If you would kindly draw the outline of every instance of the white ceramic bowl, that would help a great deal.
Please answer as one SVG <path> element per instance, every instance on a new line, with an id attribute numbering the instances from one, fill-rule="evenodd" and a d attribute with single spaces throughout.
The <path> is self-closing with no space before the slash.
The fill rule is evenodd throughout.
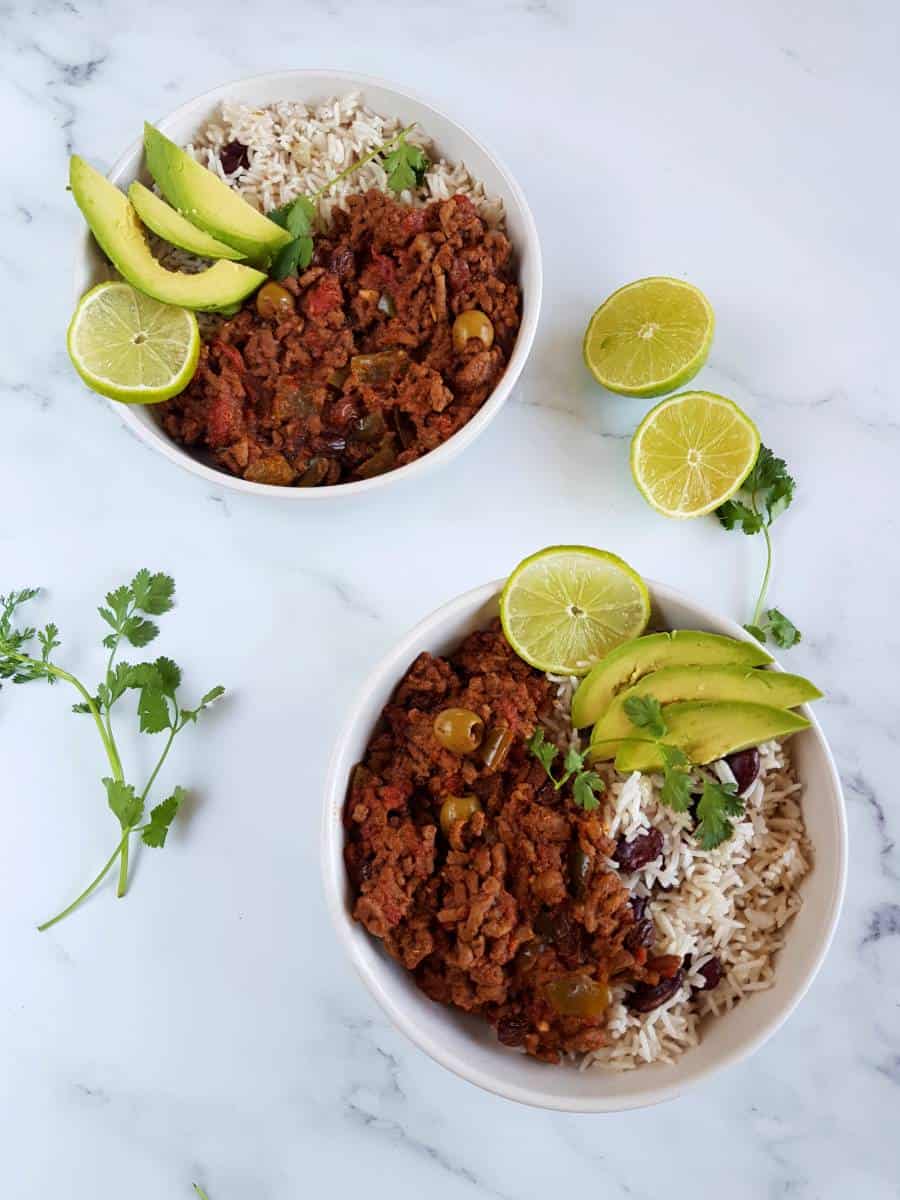
<path id="1" fill-rule="evenodd" d="M 438 154 L 451 162 L 463 161 L 474 177 L 482 180 L 488 193 L 500 196 L 504 201 L 508 234 L 513 244 L 522 292 L 522 320 L 514 350 L 500 383 L 475 416 L 440 447 L 408 465 L 370 479 L 317 488 L 288 488 L 249 482 L 205 464 L 165 435 L 147 408 L 111 402 L 124 422 L 140 439 L 174 463 L 209 481 L 244 493 L 270 495 L 302 503 L 359 495 L 403 479 L 416 479 L 446 463 L 475 440 L 497 414 L 509 396 L 527 360 L 537 328 L 542 292 L 541 254 L 536 228 L 522 190 L 500 160 L 469 132 L 418 97 L 375 78 L 344 72 L 300 70 L 261 75 L 221 86 L 186 103 L 157 123 L 172 140 L 185 145 L 216 112 L 223 101 L 263 104 L 281 100 L 300 100 L 313 103 L 357 89 L 365 104 L 381 114 L 399 117 L 405 125 L 416 121 L 433 140 Z M 77 248 L 75 276 L 76 296 L 111 275 L 107 264 L 85 226 Z M 114 164 L 108 178 L 124 189 L 136 178 L 151 182 L 142 167 L 143 144 L 138 138 Z"/>
<path id="2" fill-rule="evenodd" d="M 805 788 L 804 815 L 815 856 L 815 867 L 802 885 L 803 906 L 789 927 L 772 989 L 751 995 L 728 1014 L 705 1024 L 701 1044 L 685 1053 L 674 1065 L 657 1064 L 622 1073 L 547 1065 L 501 1046 L 486 1022 L 432 1002 L 415 985 L 410 975 L 382 951 L 379 943 L 351 918 L 351 897 L 344 869 L 342 813 L 350 771 L 362 757 L 378 716 L 408 666 L 421 651 L 443 654 L 454 649 L 469 632 L 484 627 L 497 612 L 502 580 L 461 595 L 422 621 L 386 656 L 364 685 L 338 739 L 327 777 L 322 849 L 325 890 L 336 929 L 358 973 L 393 1023 L 432 1058 L 460 1076 L 500 1096 L 540 1107 L 575 1112 L 610 1112 L 646 1106 L 674 1097 L 714 1072 L 751 1054 L 784 1022 L 809 987 L 828 950 L 839 915 L 845 886 L 847 843 L 844 803 L 835 764 L 816 718 L 804 708 L 813 725 L 791 741 L 796 768 Z M 714 614 L 669 588 L 649 581 L 655 616 L 665 627 L 701 629 L 747 640 L 738 624 Z"/>

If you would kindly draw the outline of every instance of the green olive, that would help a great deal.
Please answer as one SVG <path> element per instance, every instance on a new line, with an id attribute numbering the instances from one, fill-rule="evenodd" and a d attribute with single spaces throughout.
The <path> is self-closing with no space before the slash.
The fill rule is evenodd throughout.
<path id="1" fill-rule="evenodd" d="M 495 726 L 489 729 L 482 742 L 480 749 L 480 757 L 485 767 L 491 770 L 499 769 L 505 760 L 513 742 L 513 736 L 509 729 L 502 726 Z"/>
<path id="2" fill-rule="evenodd" d="M 433 727 L 435 737 L 443 747 L 461 756 L 475 751 L 481 744 L 484 733 L 484 726 L 480 717 L 472 711 L 462 708 L 448 708 L 438 713 L 434 720 Z"/>
<path id="3" fill-rule="evenodd" d="M 288 289 L 275 282 L 268 282 L 262 286 L 256 296 L 256 308 L 259 316 L 265 319 L 283 319 L 295 312 L 294 298 Z"/>
<path id="4" fill-rule="evenodd" d="M 449 837 L 451 825 L 460 820 L 469 820 L 474 814 L 482 811 L 482 806 L 477 797 L 470 795 L 461 797 L 449 796 L 442 803 L 439 816 L 440 825 L 444 835 Z"/>
<path id="5" fill-rule="evenodd" d="M 494 327 L 489 318 L 479 310 L 470 310 L 457 315 L 452 328 L 452 337 L 454 348 L 458 353 L 464 351 L 469 340 L 475 338 L 481 341 L 485 349 L 489 349 L 494 341 Z"/>
<path id="6" fill-rule="evenodd" d="M 592 1018 L 601 1016 L 609 1006 L 609 991 L 605 984 L 599 983 L 586 974 L 580 973 L 558 978 L 548 983 L 544 989 L 547 999 L 556 1012 L 564 1016 L 588 1017 Z"/>

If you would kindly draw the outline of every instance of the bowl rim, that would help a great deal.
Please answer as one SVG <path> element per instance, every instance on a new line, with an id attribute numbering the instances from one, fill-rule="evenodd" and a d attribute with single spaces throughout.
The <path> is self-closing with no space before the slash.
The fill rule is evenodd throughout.
<path id="1" fill-rule="evenodd" d="M 836 799 L 837 879 L 820 932 L 818 947 L 811 962 L 784 1004 L 744 1043 L 729 1050 L 686 1081 L 648 1085 L 643 1091 L 622 1099 L 611 1095 L 589 1098 L 568 1096 L 563 1089 L 538 1093 L 527 1087 L 498 1080 L 487 1071 L 464 1063 L 410 1019 L 381 983 L 381 969 L 371 969 L 357 954 L 353 922 L 343 905 L 343 828 L 341 820 L 347 781 L 339 776 L 344 745 L 363 718 L 372 693 L 393 681 L 398 682 L 397 663 L 408 657 L 421 638 L 454 615 L 475 611 L 499 594 L 506 580 L 498 579 L 469 590 L 438 607 L 420 621 L 378 661 L 357 690 L 349 713 L 341 725 L 327 767 L 320 842 L 321 868 L 327 906 L 334 926 L 356 972 L 395 1028 L 440 1065 L 465 1080 L 497 1096 L 536 1108 L 574 1113 L 610 1113 L 639 1109 L 675 1099 L 711 1076 L 750 1057 L 788 1020 L 811 986 L 831 946 L 844 902 L 848 865 L 848 838 L 846 804 L 837 767 L 820 723 L 808 706 L 801 706 L 818 744 Z M 754 640 L 739 624 L 712 611 L 680 591 L 645 576 L 651 599 L 683 604 L 695 611 L 697 619 L 744 642 Z M 781 664 L 773 660 L 772 668 L 783 671 Z"/>
<path id="2" fill-rule="evenodd" d="M 418 92 L 398 85 L 384 78 L 350 71 L 321 68 L 304 68 L 260 73 L 228 81 L 183 102 L 156 122 L 163 131 L 201 105 L 212 106 L 223 101 L 235 87 L 264 84 L 288 78 L 301 80 L 328 77 L 337 87 L 379 88 L 419 105 L 450 125 L 489 159 L 502 178 L 518 210 L 524 230 L 523 240 L 533 261 L 534 285 L 522 294 L 522 319 L 513 351 L 502 378 L 475 415 L 463 427 L 435 449 L 408 464 L 369 479 L 306 489 L 250 482 L 204 464 L 138 418 L 131 405 L 107 400 L 125 425 L 140 441 L 184 470 L 207 481 L 244 494 L 304 502 L 322 502 L 339 497 L 350 498 L 382 488 L 396 481 L 412 481 L 449 462 L 481 435 L 507 401 L 527 363 L 534 341 L 540 316 L 543 288 L 543 269 L 541 247 L 536 224 L 524 192 L 511 171 L 494 150 Z M 92 249 L 90 232 L 85 225 L 76 244 L 75 269 L 76 303 L 90 277 Z M 106 176 L 118 186 L 136 156 L 140 162 L 142 138 L 136 138 L 114 161 Z"/>

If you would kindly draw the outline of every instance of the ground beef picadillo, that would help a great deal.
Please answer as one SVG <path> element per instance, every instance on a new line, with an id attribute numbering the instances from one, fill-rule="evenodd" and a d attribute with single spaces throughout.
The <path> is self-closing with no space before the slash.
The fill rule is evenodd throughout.
<path id="1" fill-rule="evenodd" d="M 478 411 L 501 377 L 514 344 L 520 320 L 520 293 L 512 278 L 510 243 L 501 232 L 487 229 L 470 201 L 463 196 L 413 209 L 375 190 L 347 199 L 348 212 L 336 211 L 331 231 L 317 237 L 312 265 L 302 275 L 281 281 L 289 295 L 277 314 L 263 317 L 252 299 L 204 344 L 195 376 L 185 392 L 158 408 L 163 427 L 177 442 L 210 452 L 220 468 L 256 482 L 310 487 L 366 478 L 412 461 L 446 441 Z M 490 346 L 477 336 L 453 338 L 454 321 L 462 313 L 484 313 L 494 331 Z"/>
<path id="2" fill-rule="evenodd" d="M 499 1041 L 554 1063 L 564 1054 L 591 1051 L 605 1044 L 606 1007 L 581 1013 L 586 993 L 603 994 L 610 983 L 632 983 L 649 990 L 674 977 L 682 962 L 669 956 L 647 959 L 654 932 L 643 908 L 636 908 L 608 860 L 615 850 L 598 812 L 587 813 L 575 805 L 568 787 L 557 791 L 525 744 L 551 705 L 551 684 L 512 652 L 497 623 L 472 635 L 448 659 L 422 653 L 412 665 L 385 709 L 362 763 L 354 770 L 345 811 L 347 869 L 355 892 L 354 915 L 414 977 L 429 998 L 485 1017 L 496 1029 Z M 483 719 L 487 739 L 497 729 L 508 731 L 508 753 L 488 768 L 477 751 L 462 756 L 444 748 L 434 735 L 434 717 L 447 708 L 466 708 Z M 481 809 L 442 828 L 439 814 L 446 797 L 476 796 Z"/>

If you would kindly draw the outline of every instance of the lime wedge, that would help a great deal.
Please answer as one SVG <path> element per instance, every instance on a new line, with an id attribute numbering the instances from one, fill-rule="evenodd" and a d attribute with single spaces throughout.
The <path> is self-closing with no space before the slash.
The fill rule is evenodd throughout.
<path id="1" fill-rule="evenodd" d="M 711 512 L 736 492 L 756 461 L 760 444 L 759 432 L 748 416 L 732 401 L 713 393 L 690 391 L 664 400 L 650 411 L 638 427 L 631 442 L 631 470 L 637 486 L 652 507 L 665 516 L 683 518 L 700 516 Z"/>
<path id="2" fill-rule="evenodd" d="M 142 294 L 125 282 L 112 281 L 100 284 L 82 296 L 70 323 L 66 340 L 69 356 L 82 379 L 93 390 L 113 399 L 127 403 L 153 404 L 166 400 L 182 391 L 192 379 L 198 361 L 200 341 L 197 319 L 191 311 L 164 304 Z"/>
<path id="3" fill-rule="evenodd" d="M 583 355 L 587 368 L 601 385 L 616 393 L 639 397 L 661 396 L 683 386 L 694 377 L 706 360 L 715 328 L 713 311 L 704 294 L 691 284 L 669 277 L 650 277 L 627 285 L 614 292 L 593 314 L 584 336 Z"/>
<path id="4" fill-rule="evenodd" d="M 500 600 L 500 616 L 505 636 L 517 655 L 539 670 L 562 674 L 583 675 L 613 648 L 643 632 L 650 615 L 649 595 L 643 580 L 626 562 L 609 552 L 582 546 L 551 546 L 521 561 L 507 581 Z"/>

